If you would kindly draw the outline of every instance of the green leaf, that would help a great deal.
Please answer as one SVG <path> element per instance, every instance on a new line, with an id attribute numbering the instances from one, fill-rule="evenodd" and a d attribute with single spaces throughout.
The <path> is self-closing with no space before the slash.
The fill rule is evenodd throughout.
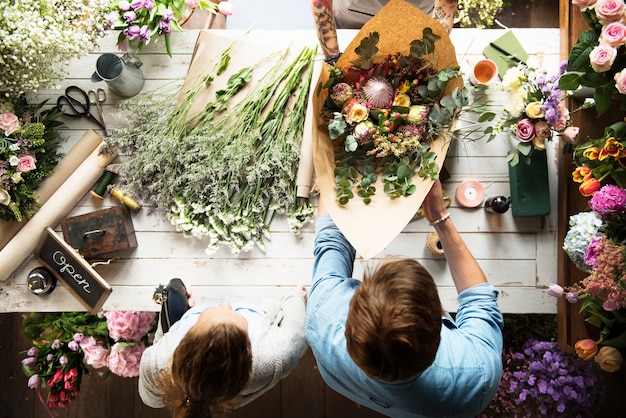
<path id="1" fill-rule="evenodd" d="M 379 40 L 379 36 L 378 32 L 372 32 L 369 36 L 363 38 L 359 46 L 355 48 L 355 52 L 359 57 L 352 62 L 353 65 L 359 68 L 364 69 L 368 69 L 372 68 L 373 64 L 371 59 L 378 51 L 377 44 Z"/>
<path id="2" fill-rule="evenodd" d="M 605 87 L 600 87 L 596 88 L 596 90 L 594 94 L 595 106 L 598 117 L 604 114 L 609 108 L 611 104 L 612 100 L 612 91 L 609 87 L 603 86 Z"/>
<path id="3" fill-rule="evenodd" d="M 589 55 L 590 53 L 598 43 L 598 38 L 594 31 L 590 30 L 581 33 L 577 42 L 571 50 L 568 60 L 568 71 L 585 71 L 590 66 Z"/>
<path id="4" fill-rule="evenodd" d="M 581 75 L 574 73 L 568 73 L 562 75 L 559 80 L 559 90 L 569 90 L 576 91 L 581 84 Z"/>
<path id="5" fill-rule="evenodd" d="M 485 112 L 481 114 L 478 119 L 478 122 L 484 122 L 491 121 L 495 119 L 496 115 L 494 112 Z M 489 129 L 491 133 L 491 131 L 494 128 L 490 127 L 486 129 Z"/>

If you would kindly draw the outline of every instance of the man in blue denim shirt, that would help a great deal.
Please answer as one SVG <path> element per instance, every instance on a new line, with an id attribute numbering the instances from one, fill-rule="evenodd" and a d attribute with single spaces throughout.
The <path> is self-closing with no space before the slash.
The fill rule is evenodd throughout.
<path id="1" fill-rule="evenodd" d="M 307 306 L 306 335 L 324 381 L 333 389 L 357 403 L 392 417 L 474 417 L 487 407 L 497 390 L 502 374 L 501 354 L 503 317 L 497 304 L 498 291 L 488 283 L 482 270 L 463 241 L 446 211 L 440 182 L 436 181 L 423 205 L 426 218 L 438 233 L 458 293 L 459 307 L 455 322 L 443 312 L 434 280 L 421 265 L 412 259 L 385 259 L 372 273 L 367 273 L 362 281 L 352 278 L 355 251 L 335 225 L 321 202 L 318 211 L 314 252 L 315 260 L 312 285 Z"/>

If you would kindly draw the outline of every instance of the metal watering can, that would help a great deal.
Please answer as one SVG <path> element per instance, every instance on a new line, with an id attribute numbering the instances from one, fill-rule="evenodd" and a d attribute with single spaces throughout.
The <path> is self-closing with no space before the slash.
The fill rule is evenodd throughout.
<path id="1" fill-rule="evenodd" d="M 139 93 L 143 87 L 145 79 L 142 71 L 140 68 L 143 63 L 135 55 L 127 53 L 121 57 L 114 54 L 107 53 L 102 55 L 97 59 L 96 70 L 91 77 L 91 81 L 96 82 L 105 81 L 112 91 L 118 95 L 124 97 L 131 97 Z"/>

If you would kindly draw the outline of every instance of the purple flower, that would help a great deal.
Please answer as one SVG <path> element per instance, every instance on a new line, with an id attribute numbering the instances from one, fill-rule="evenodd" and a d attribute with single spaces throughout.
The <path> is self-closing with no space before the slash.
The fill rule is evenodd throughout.
<path id="1" fill-rule="evenodd" d="M 28 384 L 27 382 L 28 387 L 32 389 L 36 389 L 40 387 L 40 380 L 39 375 L 35 374 L 28 379 Z"/>
<path id="2" fill-rule="evenodd" d="M 140 29 L 139 34 L 139 38 L 144 41 L 149 39 L 149 37 L 150 29 L 148 25 L 143 25 Z"/>
<path id="3" fill-rule="evenodd" d="M 34 357 L 25 357 L 21 362 L 24 366 L 29 367 L 35 364 L 36 358 Z"/>
<path id="4" fill-rule="evenodd" d="M 563 295 L 564 291 L 563 287 L 557 284 L 553 283 L 550 283 L 548 287 L 548 292 L 547 290 L 548 295 L 555 297 L 561 297 Z"/>
<path id="5" fill-rule="evenodd" d="M 170 26 L 170 22 L 166 20 L 163 19 L 158 22 L 158 27 L 160 31 L 164 34 L 169 34 L 171 30 Z"/>
<path id="6" fill-rule="evenodd" d="M 118 5 L 120 9 L 120 10 L 124 11 L 128 11 L 130 8 L 130 4 L 128 1 L 124 0 L 121 0 Z"/>
<path id="7" fill-rule="evenodd" d="M 57 350 L 55 349 L 59 349 L 61 347 L 61 343 L 60 340 L 56 339 L 55 339 L 51 345 L 51 348 Z"/>
<path id="8" fill-rule="evenodd" d="M 112 11 L 106 15 L 106 19 L 108 26 L 112 27 L 116 23 L 120 16 L 118 12 L 116 11 Z"/>
<path id="9" fill-rule="evenodd" d="M 68 361 L 67 357 L 64 355 L 62 355 L 59 359 L 59 363 L 62 367 L 63 366 L 67 365 Z"/>
<path id="10" fill-rule="evenodd" d="M 573 292 L 567 292 L 566 296 L 566 300 L 570 303 L 573 304 L 577 303 L 579 299 L 577 294 Z"/>
<path id="11" fill-rule="evenodd" d="M 36 347 L 32 347 L 28 350 L 27 355 L 33 357 L 37 356 L 38 352 L 38 349 Z"/>
<path id="12" fill-rule="evenodd" d="M 78 351 L 78 350 L 80 347 L 79 343 L 76 341 L 74 340 L 68 343 L 68 348 L 72 351 Z"/>
<path id="13" fill-rule="evenodd" d="M 163 20 L 170 22 L 174 17 L 173 11 L 170 9 L 168 9 L 163 16 Z"/>
<path id="14" fill-rule="evenodd" d="M 130 6 L 133 10 L 137 10 L 142 8 L 143 6 L 144 8 L 144 0 L 133 0 L 130 2 Z"/>
<path id="15" fill-rule="evenodd" d="M 592 196 L 588 203 L 590 208 L 604 219 L 611 219 L 614 211 L 622 211 L 626 210 L 626 190 L 614 185 L 609 184 L 604 186 Z"/>
<path id="16" fill-rule="evenodd" d="M 153 9 L 155 5 L 155 1 L 153 0 L 144 0 L 143 3 L 143 7 L 147 10 L 151 10 Z"/>
<path id="17" fill-rule="evenodd" d="M 591 239 L 587 247 L 584 258 L 584 263 L 595 270 L 598 266 L 596 261 L 599 254 L 598 247 L 602 240 L 602 236 L 595 236 L 591 238 Z"/>
<path id="18" fill-rule="evenodd" d="M 132 25 L 123 30 L 124 36 L 125 34 L 128 39 L 128 40 L 132 40 L 136 39 L 139 35 L 141 28 L 137 25 Z"/>
<path id="19" fill-rule="evenodd" d="M 48 354 L 46 357 L 46 362 L 49 363 L 53 361 L 54 357 L 52 354 Z"/>
<path id="20" fill-rule="evenodd" d="M 602 306 L 605 311 L 610 312 L 617 310 L 619 307 L 620 309 L 620 305 L 613 300 L 612 299 L 608 299 L 603 302 Z"/>
<path id="21" fill-rule="evenodd" d="M 81 342 L 84 337 L 85 336 L 81 333 L 77 333 L 73 335 L 73 340 L 79 343 Z"/>
<path id="22" fill-rule="evenodd" d="M 136 13 L 133 11 L 128 11 L 123 14 L 123 16 L 124 20 L 129 23 L 130 23 L 134 22 L 137 18 Z"/>

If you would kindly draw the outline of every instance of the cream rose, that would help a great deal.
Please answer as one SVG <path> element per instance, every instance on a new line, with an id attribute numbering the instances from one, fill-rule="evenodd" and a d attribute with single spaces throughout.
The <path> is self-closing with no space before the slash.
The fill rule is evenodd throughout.
<path id="1" fill-rule="evenodd" d="M 600 43 L 590 52 L 589 56 L 591 65 L 594 71 L 600 73 L 608 71 L 611 67 L 617 55 L 617 49 L 605 43 Z"/>
<path id="2" fill-rule="evenodd" d="M 11 201 L 11 197 L 8 192 L 8 191 L 2 188 L 0 188 L 0 204 L 7 206 L 9 205 Z"/>
<path id="3" fill-rule="evenodd" d="M 361 103 L 356 99 L 351 99 L 346 102 L 342 108 L 342 112 L 345 116 L 346 122 L 350 124 L 354 124 L 363 121 L 367 119 L 369 115 L 369 109 L 365 105 Z"/>
<path id="4" fill-rule="evenodd" d="M 5 136 L 8 136 L 15 132 L 19 129 L 19 119 L 15 114 L 11 113 L 2 113 L 0 116 L 0 127 L 4 132 Z"/>
<path id="5" fill-rule="evenodd" d="M 511 90 L 508 95 L 508 97 L 504 105 L 504 110 L 512 116 L 515 117 L 519 117 L 524 109 L 525 107 L 524 99 L 527 93 L 524 88 L 519 87 Z"/>
<path id="6" fill-rule="evenodd" d="M 528 117 L 532 119 L 537 119 L 545 117 L 545 112 L 542 108 L 543 103 L 536 101 L 527 104 L 525 108 L 525 112 Z"/>
<path id="7" fill-rule="evenodd" d="M 623 362 L 623 358 L 620 352 L 616 348 L 609 346 L 602 346 L 595 357 L 595 360 L 604 371 L 611 372 L 615 372 L 620 370 Z"/>
<path id="8" fill-rule="evenodd" d="M 616 88 L 620 94 L 626 94 L 626 69 L 622 69 L 621 71 L 615 74 L 614 79 L 616 83 Z"/>

